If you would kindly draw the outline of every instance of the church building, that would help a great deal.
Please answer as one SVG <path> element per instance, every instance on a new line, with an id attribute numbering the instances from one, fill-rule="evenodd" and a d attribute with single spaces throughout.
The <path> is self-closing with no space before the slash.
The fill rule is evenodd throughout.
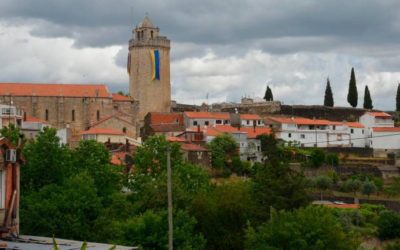
<path id="1" fill-rule="evenodd" d="M 146 16 L 143 20 L 133 31 L 133 37 L 129 42 L 128 62 L 129 86 L 130 97 L 111 93 L 105 84 L 71 84 L 49 83 L 0 83 L 0 104 L 15 106 L 23 111 L 24 120 L 31 116 L 47 122 L 53 127 L 60 129 L 67 128 L 69 132 L 68 138 L 70 142 L 79 140 L 81 132 L 92 128 L 121 130 L 127 137 L 136 138 L 143 123 L 144 117 L 148 112 L 170 112 L 171 100 L 170 67 L 170 41 L 165 37 L 159 35 L 159 28 L 153 25 L 150 19 Z"/>

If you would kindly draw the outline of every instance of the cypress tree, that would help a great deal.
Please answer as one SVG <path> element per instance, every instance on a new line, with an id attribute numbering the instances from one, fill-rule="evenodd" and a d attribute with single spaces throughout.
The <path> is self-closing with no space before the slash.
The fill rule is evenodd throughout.
<path id="1" fill-rule="evenodd" d="M 329 78 L 327 78 L 327 83 L 325 93 L 324 102 L 324 106 L 333 107 L 334 105 L 333 95 L 332 92 L 330 84 Z"/>
<path id="2" fill-rule="evenodd" d="M 369 90 L 368 86 L 366 84 L 364 94 L 364 103 L 363 105 L 364 109 L 372 109 L 373 107 L 372 101 Z"/>
<path id="3" fill-rule="evenodd" d="M 356 80 L 354 70 L 354 68 L 352 68 L 351 73 L 351 75 L 349 83 L 349 88 L 347 98 L 348 103 L 353 107 L 355 107 L 357 106 L 358 98 L 357 88 L 356 84 Z"/>
<path id="4" fill-rule="evenodd" d="M 396 111 L 398 111 L 399 113 L 400 109 L 400 83 L 398 83 L 398 85 L 396 97 Z"/>
<path id="5" fill-rule="evenodd" d="M 264 98 L 266 101 L 273 101 L 273 96 L 272 91 L 269 87 L 268 85 L 267 87 Z"/>

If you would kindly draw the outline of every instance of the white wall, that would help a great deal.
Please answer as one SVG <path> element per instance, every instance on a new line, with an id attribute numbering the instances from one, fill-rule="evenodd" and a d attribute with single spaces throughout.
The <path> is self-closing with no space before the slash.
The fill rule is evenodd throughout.
<path id="1" fill-rule="evenodd" d="M 375 149 L 400 149 L 400 132 L 372 132 L 372 137 L 368 139 L 369 145 Z"/>

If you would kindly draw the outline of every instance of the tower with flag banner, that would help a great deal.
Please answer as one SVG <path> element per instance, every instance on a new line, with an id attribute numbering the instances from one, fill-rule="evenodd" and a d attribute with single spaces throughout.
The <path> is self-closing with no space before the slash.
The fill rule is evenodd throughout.
<path id="1" fill-rule="evenodd" d="M 170 40 L 164 36 L 160 36 L 158 27 L 154 25 L 147 15 L 143 20 L 133 31 L 133 37 L 129 42 L 129 50 L 127 68 L 129 76 L 130 87 L 129 91 L 131 96 L 138 105 L 138 119 L 143 120 L 145 115 L 149 112 L 170 112 L 171 104 L 170 62 Z"/>

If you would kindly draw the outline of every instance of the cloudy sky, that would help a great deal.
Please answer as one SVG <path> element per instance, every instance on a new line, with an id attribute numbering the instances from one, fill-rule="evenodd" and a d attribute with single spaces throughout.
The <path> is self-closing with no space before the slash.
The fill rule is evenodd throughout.
<path id="1" fill-rule="evenodd" d="M 275 99 L 287 104 L 322 104 L 327 77 L 330 78 L 336 105 L 348 106 L 346 99 L 351 67 L 355 67 L 359 97 L 359 106 L 362 106 L 364 89 L 368 85 L 376 108 L 391 110 L 395 104 L 395 93 L 400 77 L 400 1 L 396 0 L 330 0 L 306 0 L 300 1 L 278 0 L 179 0 L 4 0 L 0 0 L 0 81 L 25 82 L 107 83 L 112 91 L 128 90 L 128 77 L 126 70 L 127 44 L 134 26 L 142 20 L 146 13 L 167 37 L 172 40 L 171 59 L 171 73 L 174 99 L 181 103 L 199 104 L 206 100 L 207 92 L 211 102 L 239 101 L 242 96 L 262 97 L 267 84 L 272 88 Z"/>

